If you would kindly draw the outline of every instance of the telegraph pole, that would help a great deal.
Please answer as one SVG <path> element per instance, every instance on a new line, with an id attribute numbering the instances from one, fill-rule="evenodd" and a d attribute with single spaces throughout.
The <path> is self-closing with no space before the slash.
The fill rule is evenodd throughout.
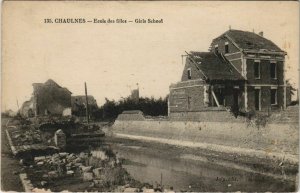
<path id="1" fill-rule="evenodd" d="M 85 81 L 85 90 L 86 104 L 86 112 L 87 124 L 89 124 L 89 110 L 88 105 L 89 107 L 88 102 L 87 90 L 87 86 Z"/>
<path id="2" fill-rule="evenodd" d="M 17 107 L 19 112 L 19 107 L 18 100 L 16 97 Z"/>

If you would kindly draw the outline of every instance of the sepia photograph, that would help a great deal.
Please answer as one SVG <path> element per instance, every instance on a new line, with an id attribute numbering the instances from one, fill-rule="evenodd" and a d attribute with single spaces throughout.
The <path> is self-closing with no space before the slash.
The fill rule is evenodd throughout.
<path id="1" fill-rule="evenodd" d="M 297 192 L 299 184 L 299 8 L 299 1 L 58 1 L 2 1 L 1 41 L 1 191 L 28 192 L 266 192 Z"/>

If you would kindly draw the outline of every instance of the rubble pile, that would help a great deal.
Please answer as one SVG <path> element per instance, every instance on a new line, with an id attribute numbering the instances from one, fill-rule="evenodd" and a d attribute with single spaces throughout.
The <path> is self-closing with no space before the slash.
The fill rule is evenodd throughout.
<path id="1" fill-rule="evenodd" d="M 153 190 L 151 185 L 141 183 L 133 179 L 123 167 L 121 163 L 109 146 L 105 146 L 102 140 L 105 134 L 98 125 L 94 124 L 86 125 L 75 121 L 72 117 L 63 119 L 52 117 L 38 117 L 26 120 L 14 120 L 15 125 L 8 128 L 6 132 L 12 151 L 16 157 L 20 158 L 20 163 L 22 166 L 22 174 L 25 174 L 30 181 L 35 192 L 41 190 L 58 192 L 66 190 L 80 192 L 87 191 L 91 192 L 124 191 L 142 191 Z M 79 153 L 69 153 L 60 151 L 78 152 L 83 151 Z M 82 145 L 85 148 L 77 148 Z"/>
<path id="2" fill-rule="evenodd" d="M 11 131 L 12 141 L 13 139 L 14 143 L 16 146 L 21 145 L 26 145 L 37 144 L 42 142 L 41 139 L 41 135 L 40 131 L 33 129 L 32 130 L 31 128 L 27 130 L 23 129 L 19 130 Z"/>
<path id="3" fill-rule="evenodd" d="M 57 116 L 53 116 L 47 115 L 49 116 L 42 116 L 36 117 L 33 119 L 32 120 L 34 124 L 38 125 L 50 123 L 48 124 L 63 123 L 69 124 L 67 123 L 74 123 L 79 121 L 75 118 L 77 117 L 71 116 L 65 117 Z"/>
<path id="4" fill-rule="evenodd" d="M 125 191 L 126 188 L 135 187 L 136 190 L 140 190 L 143 188 L 149 188 L 149 185 L 142 184 L 132 179 L 125 169 L 122 166 L 119 160 L 114 156 L 108 155 L 105 151 L 100 154 L 105 156 L 96 157 L 91 153 L 86 153 L 82 152 L 78 154 L 63 152 L 54 154 L 50 156 L 43 156 L 35 157 L 32 165 L 26 167 L 28 175 L 35 187 L 40 188 L 51 188 L 52 191 L 63 191 L 63 186 L 60 190 L 59 184 L 63 183 L 65 185 L 73 186 L 77 184 L 81 184 L 79 188 L 78 186 L 75 191 L 84 191 L 86 190 L 90 192 L 95 191 L 110 191 L 121 190 Z"/>
<path id="5" fill-rule="evenodd" d="M 30 119 L 22 117 L 18 115 L 16 116 L 14 116 L 10 121 L 10 125 L 30 125 L 31 123 Z"/>

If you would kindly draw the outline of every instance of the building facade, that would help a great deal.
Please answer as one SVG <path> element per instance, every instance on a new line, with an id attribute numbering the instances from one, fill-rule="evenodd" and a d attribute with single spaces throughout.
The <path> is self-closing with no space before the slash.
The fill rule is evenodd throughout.
<path id="1" fill-rule="evenodd" d="M 212 110 L 231 109 L 235 111 L 245 112 L 254 111 L 270 111 L 285 109 L 290 102 L 290 88 L 286 86 L 284 66 L 286 53 L 271 41 L 263 37 L 263 33 L 257 34 L 250 32 L 235 30 L 229 30 L 212 41 L 209 52 L 190 52 L 186 54 L 186 63 L 182 74 L 181 81 L 170 86 L 169 109 L 169 113 L 184 112 L 194 112 Z"/>

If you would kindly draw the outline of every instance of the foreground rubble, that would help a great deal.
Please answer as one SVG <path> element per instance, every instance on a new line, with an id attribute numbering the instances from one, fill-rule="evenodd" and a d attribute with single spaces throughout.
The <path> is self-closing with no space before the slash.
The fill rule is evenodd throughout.
<path id="1" fill-rule="evenodd" d="M 94 192 L 103 191 L 134 192 L 140 192 L 144 191 L 149 192 L 153 191 L 152 186 L 148 184 L 143 184 L 133 179 L 123 167 L 120 161 L 109 147 L 100 142 L 104 135 L 98 125 L 84 125 L 77 122 L 72 118 L 67 118 L 44 117 L 28 120 L 18 118 L 12 120 L 13 125 L 7 126 L 6 132 L 12 151 L 16 157 L 20 159 L 20 164 L 22 168 L 19 175 L 25 190 L 36 192 L 47 191 L 62 192 L 60 191 L 81 192 L 85 191 Z M 92 150 L 92 146 L 99 148 L 96 150 Z M 83 152 L 77 152 L 80 148 Z"/>
<path id="2" fill-rule="evenodd" d="M 35 157 L 33 161 L 31 162 L 24 163 L 25 170 L 27 174 L 27 178 L 31 180 L 32 186 L 39 189 L 49 189 L 56 192 L 65 190 L 72 191 L 87 191 L 91 192 L 98 191 L 129 191 L 131 192 L 151 191 L 152 186 L 140 183 L 130 177 L 126 170 L 122 166 L 120 162 L 109 149 L 104 149 L 102 151 L 81 153 L 78 154 L 62 152 L 48 156 L 43 156 Z"/>

